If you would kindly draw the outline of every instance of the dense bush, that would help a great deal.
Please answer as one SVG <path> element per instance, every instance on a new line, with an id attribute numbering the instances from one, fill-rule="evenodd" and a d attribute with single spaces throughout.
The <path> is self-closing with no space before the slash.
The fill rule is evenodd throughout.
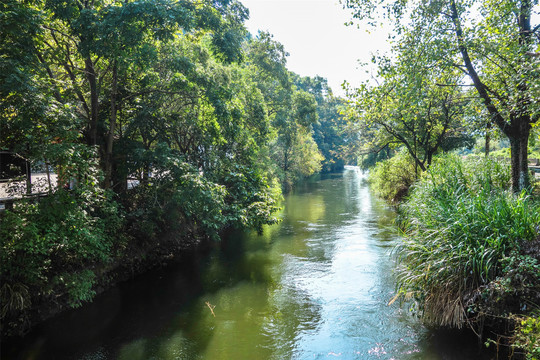
<path id="1" fill-rule="evenodd" d="M 254 229 L 261 232 L 263 225 L 277 223 L 274 213 L 278 210 L 277 201 L 281 196 L 281 187 L 277 180 L 273 183 L 268 180 L 263 171 L 236 164 L 222 170 L 216 174 L 216 181 L 224 185 L 226 191 L 224 213 L 226 221 L 226 226 L 233 227 L 239 229 Z"/>
<path id="2" fill-rule="evenodd" d="M 463 160 L 455 156 L 446 156 L 437 160 L 419 182 L 415 184 L 408 200 L 400 209 L 401 222 L 405 235 L 404 241 L 397 249 L 400 265 L 398 273 L 400 293 L 416 298 L 422 317 L 429 323 L 441 326 L 462 327 L 473 315 L 480 316 L 476 305 L 496 283 L 510 277 L 517 267 L 508 266 L 511 256 L 515 256 L 523 245 L 537 240 L 540 221 L 540 205 L 525 193 L 515 195 L 507 190 L 510 185 L 509 168 L 491 160 L 475 159 Z M 481 311 L 483 317 L 494 310 L 487 301 Z"/>
<path id="3" fill-rule="evenodd" d="M 121 199 L 123 206 L 118 205 L 112 192 L 100 189 L 100 171 L 87 160 L 82 165 L 69 163 L 61 173 L 64 178 L 76 183 L 74 189 L 58 188 L 41 198 L 18 201 L 13 210 L 3 212 L 0 217 L 0 297 L 2 326 L 14 327 L 22 314 L 33 306 L 32 301 L 60 298 L 71 307 L 80 306 L 82 302 L 91 300 L 95 293 L 94 285 L 101 275 L 101 270 L 113 260 L 123 263 L 130 254 L 160 247 L 158 239 L 163 238 L 182 246 L 206 238 L 218 239 L 220 231 L 228 227 L 261 229 L 263 225 L 275 222 L 276 201 L 280 185 L 269 186 L 267 178 L 255 168 L 236 164 L 205 173 L 187 163 L 182 155 L 166 146 L 157 146 L 154 151 L 141 154 L 153 167 L 136 186 L 128 190 Z"/>
<path id="4" fill-rule="evenodd" d="M 407 194 L 410 187 L 416 179 L 414 163 L 406 151 L 401 151 L 391 158 L 380 162 L 370 171 L 369 180 L 375 193 L 382 198 L 390 202 L 397 203 Z"/>
<path id="5" fill-rule="evenodd" d="M 94 293 L 93 287 L 96 277 L 94 270 L 98 264 L 108 264 L 125 245 L 126 239 L 120 229 L 124 226 L 122 213 L 111 192 L 103 190 L 98 185 L 102 178 L 93 150 L 82 147 L 59 144 L 45 149 L 52 156 L 51 152 L 62 148 L 64 156 L 56 156 L 59 187 L 49 192 L 45 197 L 24 199 L 16 202 L 14 209 L 4 211 L 0 216 L 0 303 L 2 307 L 0 313 L 2 329 L 15 328 L 18 322 L 25 319 L 24 312 L 34 306 L 31 301 L 41 301 L 48 298 L 58 302 L 64 301 L 73 307 L 77 306 L 93 297 Z M 77 184 L 71 190 L 64 187 L 68 183 Z"/>
<path id="6" fill-rule="evenodd" d="M 0 218 L 0 273 L 2 317 L 8 315 L 11 311 L 22 310 L 29 307 L 32 295 L 46 296 L 50 293 L 67 294 L 69 303 L 74 306 L 79 305 L 81 300 L 87 300 L 93 296 L 92 285 L 94 274 L 89 269 L 93 264 L 108 262 L 123 239 L 116 234 L 122 224 L 116 204 L 107 193 L 82 187 L 71 191 L 61 189 L 36 202 L 19 202 L 14 210 L 5 212 Z M 79 284 L 81 278 L 84 285 Z"/>
<path id="7" fill-rule="evenodd" d="M 151 175 L 138 186 L 128 191 L 127 198 L 124 202 L 128 211 L 127 217 L 131 233 L 150 242 L 167 232 L 175 233 L 180 237 L 190 237 L 194 239 L 201 236 L 217 239 L 220 231 L 227 227 L 259 229 L 264 224 L 270 224 L 276 221 L 273 214 L 277 208 L 275 203 L 278 196 L 268 184 L 263 171 L 259 172 L 253 167 L 231 164 L 203 173 L 185 161 L 182 155 L 164 146 L 159 146 L 148 155 L 153 166 Z"/>

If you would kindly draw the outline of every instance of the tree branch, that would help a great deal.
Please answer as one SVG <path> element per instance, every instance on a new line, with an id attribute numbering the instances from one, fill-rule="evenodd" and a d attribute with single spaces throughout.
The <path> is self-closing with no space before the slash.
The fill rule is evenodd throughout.
<path id="1" fill-rule="evenodd" d="M 481 80 L 473 65 L 468 52 L 468 49 L 464 42 L 464 36 L 456 7 L 455 0 L 451 0 L 450 4 L 452 13 L 452 20 L 455 26 L 456 35 L 459 47 L 459 49 L 469 74 L 474 84 L 488 111 L 497 125 L 507 136 L 511 136 L 509 124 L 504 119 L 496 107 L 493 103 L 491 98 L 487 91 L 487 87 Z"/>

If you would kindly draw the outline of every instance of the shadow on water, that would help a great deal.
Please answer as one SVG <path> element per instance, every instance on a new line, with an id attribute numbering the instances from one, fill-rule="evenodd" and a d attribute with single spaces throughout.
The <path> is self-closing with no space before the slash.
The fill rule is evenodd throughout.
<path id="1" fill-rule="evenodd" d="M 183 262 L 171 268 L 154 270 L 129 281 L 120 284 L 95 298 L 93 302 L 80 309 L 68 311 L 40 325 L 24 338 L 2 346 L 2 359 L 103 359 L 116 358 L 113 349 L 132 340 L 146 337 L 151 338 L 166 329 L 173 315 L 179 307 L 189 307 L 203 291 L 202 287 L 199 260 L 196 256 L 184 257 Z"/>
<path id="2" fill-rule="evenodd" d="M 153 271 L 122 284 L 97 297 L 92 304 L 63 314 L 42 324 L 26 337 L 2 346 L 2 359 L 294 359 L 404 359 L 451 360 L 490 359 L 486 352 L 479 353 L 475 338 L 469 334 L 449 332 L 433 332 L 426 329 L 404 307 L 386 305 L 393 296 L 395 284 L 392 273 L 394 263 L 390 252 L 399 239 L 393 224 L 394 216 L 392 209 L 371 196 L 363 175 L 354 167 L 341 174 L 327 174 L 303 183 L 286 197 L 279 225 L 266 227 L 262 236 L 251 233 L 230 233 L 223 241 L 219 249 L 205 255 L 188 255 L 177 265 Z"/>

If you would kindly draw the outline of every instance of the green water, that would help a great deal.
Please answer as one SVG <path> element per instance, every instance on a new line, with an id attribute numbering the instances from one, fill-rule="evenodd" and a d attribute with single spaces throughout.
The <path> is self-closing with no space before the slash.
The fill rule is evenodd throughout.
<path id="1" fill-rule="evenodd" d="M 202 257 L 191 256 L 177 266 L 152 272 L 100 295 L 95 302 L 82 309 L 64 314 L 48 322 L 17 344 L 10 344 L 7 353 L 28 359 L 235 359 L 429 359 L 446 360 L 481 359 L 473 338 L 451 333 L 434 333 L 427 330 L 399 304 L 387 305 L 394 295 L 393 262 L 390 251 L 399 239 L 393 226 L 394 212 L 372 196 L 363 176 L 356 168 L 347 168 L 343 174 L 329 175 L 318 181 L 306 183 L 285 198 L 281 224 L 265 228 L 264 234 L 231 234 L 224 239 L 222 247 Z"/>

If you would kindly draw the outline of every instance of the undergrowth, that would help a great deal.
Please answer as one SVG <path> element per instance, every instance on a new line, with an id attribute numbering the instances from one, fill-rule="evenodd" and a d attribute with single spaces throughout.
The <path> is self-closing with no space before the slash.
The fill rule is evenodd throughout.
<path id="1" fill-rule="evenodd" d="M 506 318 L 512 313 L 528 313 L 538 308 L 538 295 L 540 291 L 540 275 L 537 269 L 537 252 L 526 253 L 525 249 L 538 242 L 538 227 L 540 223 L 540 204 L 526 192 L 515 194 L 510 191 L 510 173 L 508 166 L 492 160 L 470 158 L 465 160 L 449 155 L 436 160 L 432 166 L 412 188 L 407 201 L 400 206 L 400 224 L 404 233 L 404 241 L 396 250 L 399 261 L 398 282 L 400 295 L 416 300 L 417 310 L 426 323 L 446 327 L 476 326 L 479 331 L 486 320 Z"/>

